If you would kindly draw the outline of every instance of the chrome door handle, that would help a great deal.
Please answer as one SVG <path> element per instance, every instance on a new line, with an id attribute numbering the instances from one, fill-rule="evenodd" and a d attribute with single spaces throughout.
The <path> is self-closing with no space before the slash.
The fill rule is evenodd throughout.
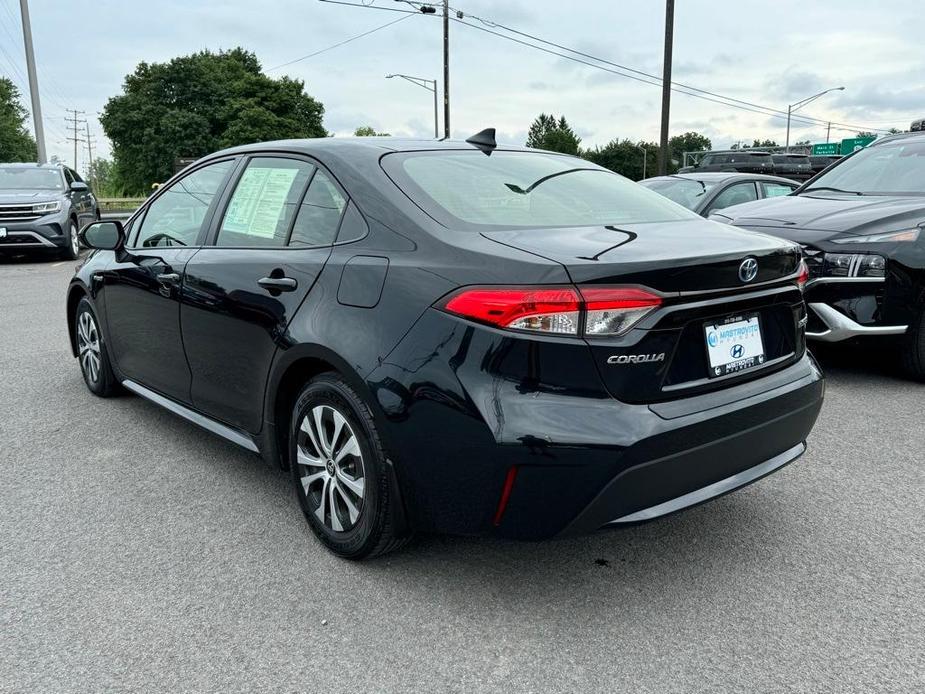
<path id="1" fill-rule="evenodd" d="M 298 284 L 296 279 L 285 277 L 264 277 L 256 281 L 258 285 L 270 292 L 287 292 L 297 290 Z"/>

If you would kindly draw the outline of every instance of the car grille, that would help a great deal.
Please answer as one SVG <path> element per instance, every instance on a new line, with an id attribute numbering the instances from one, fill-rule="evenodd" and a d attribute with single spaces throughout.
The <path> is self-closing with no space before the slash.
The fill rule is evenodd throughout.
<path id="1" fill-rule="evenodd" d="M 802 244 L 803 257 L 809 269 L 810 275 L 810 280 L 819 278 L 823 276 L 824 268 L 824 252 L 816 248 Z"/>
<path id="2" fill-rule="evenodd" d="M 0 205 L 0 223 L 7 222 L 26 222 L 38 219 L 40 215 L 33 212 L 32 204 L 16 204 L 14 205 Z"/>

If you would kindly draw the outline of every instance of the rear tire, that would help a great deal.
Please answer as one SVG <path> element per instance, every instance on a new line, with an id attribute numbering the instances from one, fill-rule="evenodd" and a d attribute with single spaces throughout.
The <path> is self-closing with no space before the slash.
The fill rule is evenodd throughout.
<path id="1" fill-rule="evenodd" d="M 77 224 L 72 218 L 68 223 L 68 231 L 67 246 L 61 250 L 61 258 L 68 260 L 76 260 L 79 256 L 79 250 L 78 229 Z"/>
<path id="2" fill-rule="evenodd" d="M 110 364 L 107 347 L 103 339 L 98 320 L 91 304 L 86 298 L 82 298 L 75 309 L 75 339 L 78 349 L 78 360 L 85 383 L 90 391 L 100 397 L 109 397 L 117 392 L 118 384 Z"/>
<path id="3" fill-rule="evenodd" d="M 904 336 L 901 348 L 901 359 L 905 373 L 916 380 L 925 381 L 925 309 L 919 314 Z"/>
<path id="4" fill-rule="evenodd" d="M 289 445 L 290 464 L 295 492 L 306 519 L 317 538 L 335 555 L 354 560 L 369 558 L 394 550 L 406 543 L 409 537 L 399 536 L 396 526 L 398 495 L 393 486 L 388 461 L 369 408 L 356 392 L 338 374 L 326 373 L 313 378 L 300 392 L 291 415 Z"/>

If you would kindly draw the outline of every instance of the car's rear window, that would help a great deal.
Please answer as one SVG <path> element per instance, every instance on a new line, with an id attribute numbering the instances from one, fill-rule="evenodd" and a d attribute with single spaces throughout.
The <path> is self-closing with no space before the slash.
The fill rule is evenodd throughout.
<path id="1" fill-rule="evenodd" d="M 697 219 L 696 215 L 660 195 L 609 171 L 572 157 L 534 152 L 494 151 L 488 155 L 474 150 L 396 153 L 383 158 L 383 167 L 408 196 L 429 215 L 445 226 L 453 228 L 533 228 L 563 226 L 607 225 Z"/>

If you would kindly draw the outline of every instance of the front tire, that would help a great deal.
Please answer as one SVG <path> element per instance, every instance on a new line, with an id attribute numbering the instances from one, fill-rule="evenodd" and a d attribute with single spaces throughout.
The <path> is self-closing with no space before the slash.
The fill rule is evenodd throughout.
<path id="1" fill-rule="evenodd" d="M 302 390 L 293 408 L 290 425 L 289 452 L 294 486 L 300 506 L 316 537 L 334 554 L 349 559 L 369 558 L 399 548 L 408 539 L 397 534 L 395 521 L 398 496 L 392 485 L 388 462 L 369 408 L 356 392 L 336 374 L 328 373 L 313 378 Z"/>
<path id="2" fill-rule="evenodd" d="M 87 299 L 83 297 L 78 304 L 75 313 L 75 338 L 78 350 L 78 358 L 82 374 L 88 389 L 98 397 L 109 397 L 117 391 L 118 385 L 110 364 L 107 348 L 103 340 L 98 320 L 91 304 Z"/>
<path id="3" fill-rule="evenodd" d="M 67 260 L 76 260 L 79 256 L 79 251 L 80 249 L 78 237 L 78 229 L 77 224 L 72 218 L 68 223 L 68 233 L 67 246 L 61 250 L 61 257 Z"/>
<path id="4" fill-rule="evenodd" d="M 909 328 L 901 346 L 901 358 L 905 373 L 916 380 L 925 381 L 925 309 L 918 314 L 917 318 Z"/>

